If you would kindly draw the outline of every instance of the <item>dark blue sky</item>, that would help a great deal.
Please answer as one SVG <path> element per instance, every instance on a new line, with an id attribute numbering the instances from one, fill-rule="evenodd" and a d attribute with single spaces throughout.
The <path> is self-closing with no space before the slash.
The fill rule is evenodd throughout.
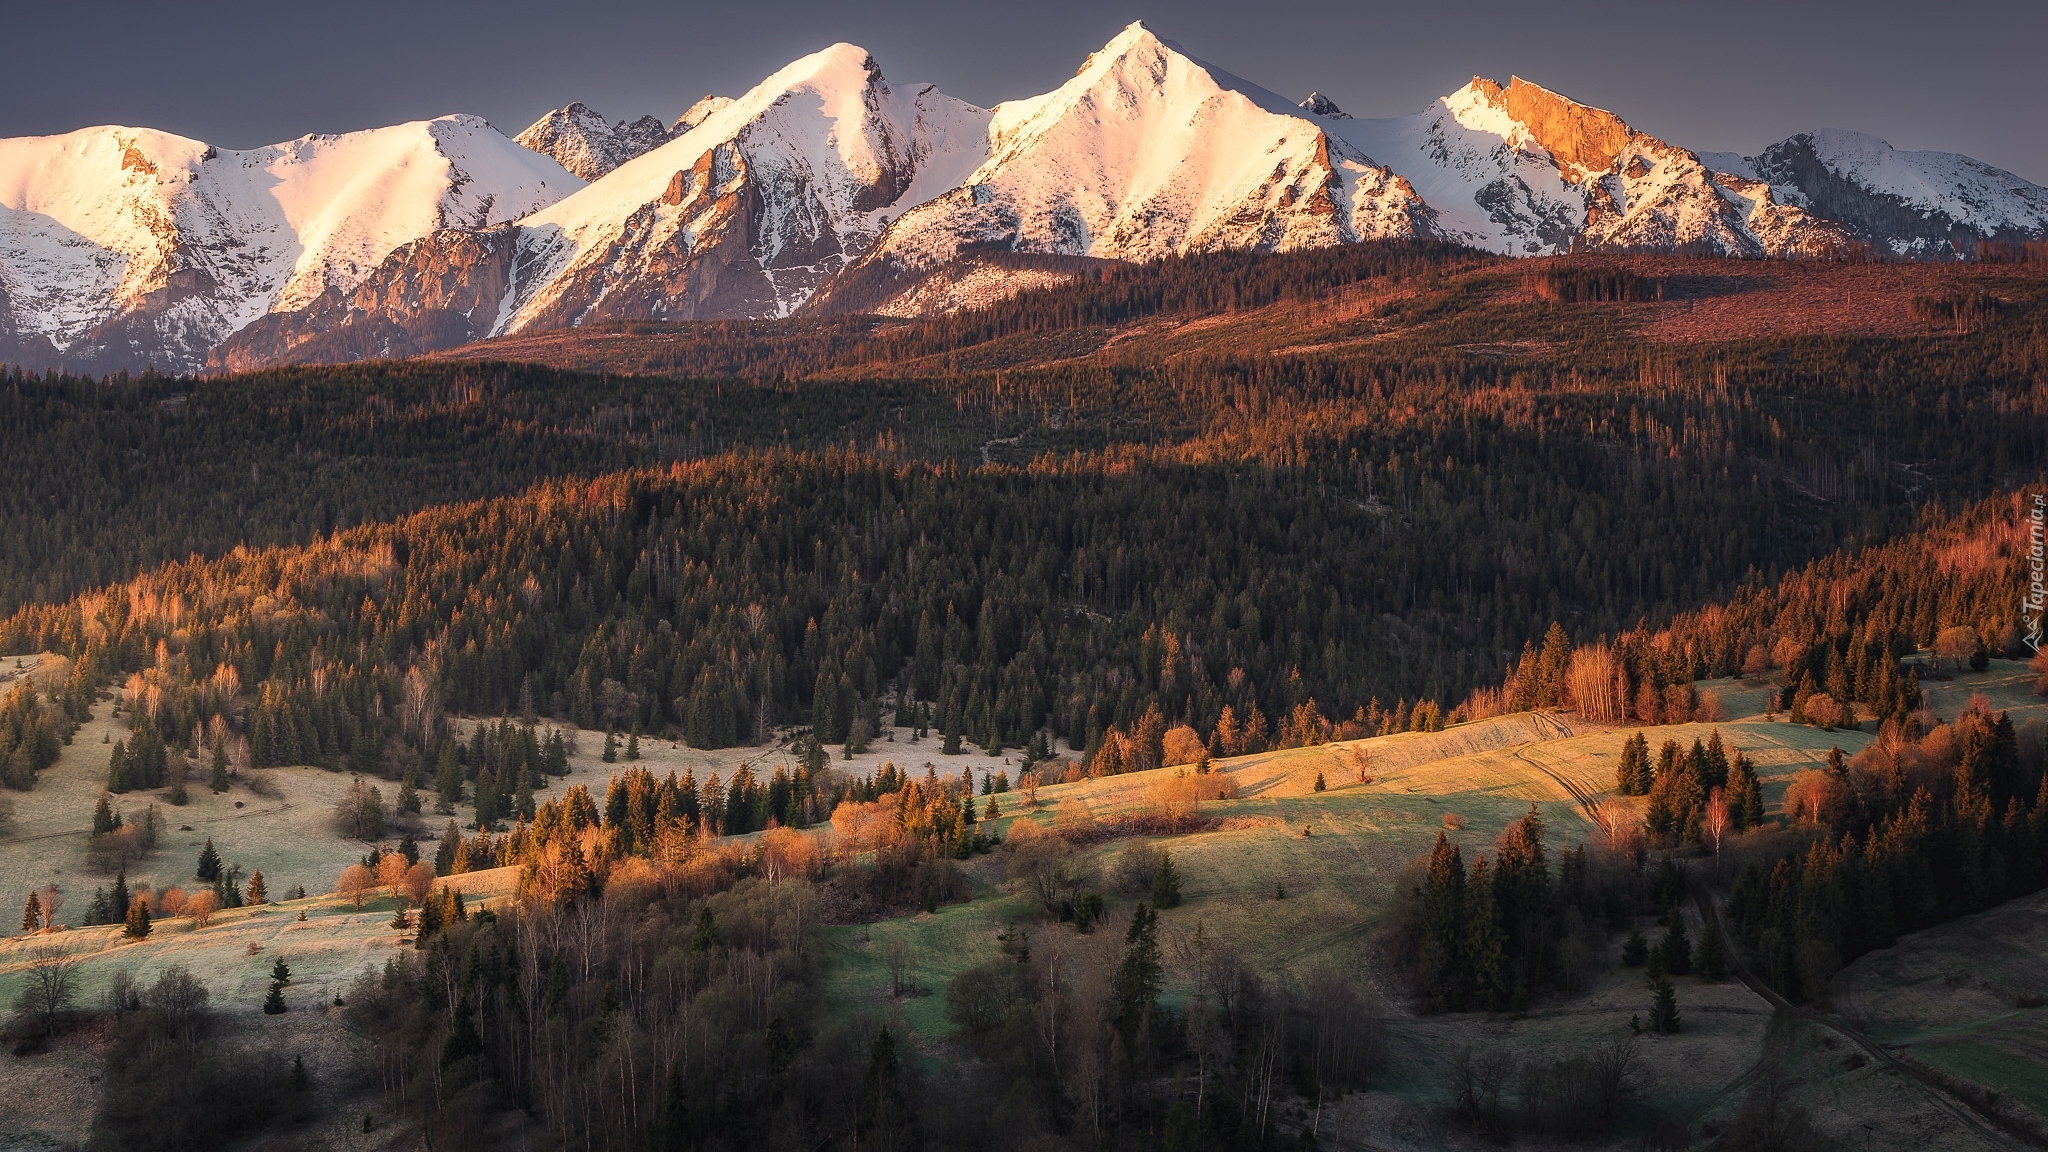
<path id="1" fill-rule="evenodd" d="M 927 80 L 982 105 L 1051 89 L 1128 20 L 1141 18 L 1200 57 L 1296 99 L 1317 88 L 1358 116 L 1410 113 L 1476 75 L 1523 75 L 1689 148 L 1753 151 L 1800 129 L 1827 126 L 1872 131 L 1900 147 L 1962 151 L 2048 185 L 2048 3 L 2036 0 L 1951 0 L 1945 3 L 1512 3 L 1484 0 L 1448 5 L 1373 0 L 1165 3 L 1112 0 L 892 0 L 888 2 L 584 0 L 580 3 L 364 0 L 354 3 L 223 0 L 211 3 L 20 0 L 9 6 L 0 135 L 51 133 L 103 122 L 153 126 L 236 148 L 456 111 L 477 112 L 512 133 L 548 109 L 579 98 L 613 119 L 652 112 L 669 121 L 707 91 L 735 95 L 789 59 L 842 39 L 870 48 L 892 81 Z"/>

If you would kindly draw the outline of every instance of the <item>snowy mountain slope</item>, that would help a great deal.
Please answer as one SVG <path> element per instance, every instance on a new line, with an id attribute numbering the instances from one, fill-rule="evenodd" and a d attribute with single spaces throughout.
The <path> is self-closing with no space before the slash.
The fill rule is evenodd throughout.
<path id="1" fill-rule="evenodd" d="M 841 43 L 792 63 L 738 99 L 712 108 L 677 140 L 626 165 L 598 184 L 522 222 L 526 230 L 519 298 L 511 303 L 500 330 L 566 325 L 599 316 L 784 315 L 794 310 L 850 260 L 862 255 L 887 221 L 904 208 L 953 188 L 982 159 L 987 112 L 922 85 L 893 88 L 864 49 Z"/>
<path id="2" fill-rule="evenodd" d="M 480 118 L 457 116 L 335 136 L 312 136 L 265 148 L 229 152 L 167 133 L 116 127 L 88 129 L 61 136 L 0 140 L 0 281 L 18 339 L 41 339 L 72 363 L 106 360 L 195 368 L 211 347 L 267 311 L 297 309 L 331 289 L 353 287 L 398 246 L 441 227 L 483 227 L 523 216 L 581 185 L 557 165 L 514 144 Z"/>
<path id="3" fill-rule="evenodd" d="M 622 164 L 669 141 L 671 132 L 654 116 L 644 116 L 635 121 L 612 124 L 580 101 L 548 113 L 515 137 L 516 143 L 554 159 L 566 169 L 585 181 L 596 180 Z"/>
<path id="4" fill-rule="evenodd" d="M 1050 94 L 999 105 L 989 124 L 989 157 L 957 189 L 900 217 L 871 256 L 910 270 L 948 261 L 967 248 L 995 245 L 1014 250 L 1139 260 L 1171 254 L 1239 248 L 1287 250 L 1429 231 L 1429 212 L 1408 185 L 1274 94 L 1197 60 L 1135 22 L 1088 59 L 1076 76 Z"/>
<path id="5" fill-rule="evenodd" d="M 1689 151 L 1533 83 L 1476 79 L 1412 116 L 1357 120 L 1316 92 L 1298 105 L 1190 56 L 1140 23 L 1128 26 L 1055 90 L 984 111 L 923 85 L 891 86 L 866 51 L 841 43 L 791 63 L 740 97 L 704 96 L 669 129 L 651 117 L 613 124 L 579 103 L 548 114 L 512 142 L 478 118 L 457 116 L 234 153 L 144 128 L 93 128 L 63 136 L 0 141 L 0 361 L 80 368 L 225 366 L 407 354 L 494 335 L 612 320 L 787 316 L 799 310 L 921 312 L 984 304 L 1018 285 L 1074 275 L 1088 263 L 1230 249 L 1287 250 L 1425 234 L 1519 256 L 1583 250 L 1684 250 L 1754 257 L 1817 256 L 1860 242 L 1919 259 L 1967 256 L 1983 243 L 2048 237 L 2048 190 L 1962 155 L 1897 151 L 1878 138 L 1834 131 L 1799 134 L 1752 157 Z"/>
<path id="6" fill-rule="evenodd" d="M 1969 157 L 1945 152 L 1897 150 L 1879 137 L 1840 129 L 1797 134 L 1743 161 L 1753 175 L 1772 184 L 1780 194 L 1846 226 L 1858 240 L 1890 249 L 1894 254 L 1918 257 L 1968 255 L 1982 242 L 2038 239 L 2048 232 L 2048 189 Z"/>
<path id="7" fill-rule="evenodd" d="M 1576 247 L 1622 249 L 1697 249 L 1733 255 L 1795 255 L 1822 252 L 1841 242 L 1841 230 L 1777 199 L 1762 182 L 1712 170 L 1692 153 L 1638 131 L 1608 111 L 1588 107 L 1514 76 L 1506 87 L 1480 77 L 1412 116 L 1367 120 L 1324 116 L 1331 132 L 1393 167 L 1436 212 L 1439 234 L 1494 251 L 1524 256 L 1560 252 Z"/>
<path id="8" fill-rule="evenodd" d="M 788 315 L 866 249 L 902 209 L 955 187 L 985 157 L 987 112 L 922 84 L 893 88 L 864 49 L 841 43 L 791 63 L 736 100 L 699 102 L 697 124 L 658 149 L 632 159 L 577 193 L 519 220 L 501 295 L 486 302 L 472 292 L 389 292 L 391 284 L 430 269 L 442 281 L 500 282 L 503 243 L 474 244 L 452 229 L 395 254 L 354 293 L 331 293 L 301 317 L 252 329 L 219 349 L 214 362 L 225 366 L 324 355 L 323 349 L 354 347 L 355 340 L 324 335 L 349 325 L 392 323 L 408 331 L 460 331 L 472 337 L 619 319 L 678 319 Z M 429 321 L 418 310 L 444 309 L 457 297 L 465 302 L 460 320 Z"/>

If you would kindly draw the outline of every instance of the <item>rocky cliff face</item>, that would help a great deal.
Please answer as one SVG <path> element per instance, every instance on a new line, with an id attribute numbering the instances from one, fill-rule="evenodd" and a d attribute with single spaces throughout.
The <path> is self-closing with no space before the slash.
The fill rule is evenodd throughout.
<path id="1" fill-rule="evenodd" d="M 518 251 L 518 230 L 512 225 L 483 229 L 442 229 L 393 251 L 372 275 L 352 290 L 331 288 L 303 309 L 265 315 L 228 338 L 208 356 L 207 368 L 214 371 L 240 371 L 284 363 L 338 363 L 370 358 L 404 357 L 471 342 L 490 334 L 500 303 L 510 294 Z"/>
<path id="2" fill-rule="evenodd" d="M 579 101 L 547 114 L 515 137 L 516 142 L 533 151 L 550 157 L 584 181 L 597 180 L 627 161 L 663 145 L 670 139 L 670 132 L 654 116 L 644 116 L 633 122 L 620 121 L 615 125 Z"/>

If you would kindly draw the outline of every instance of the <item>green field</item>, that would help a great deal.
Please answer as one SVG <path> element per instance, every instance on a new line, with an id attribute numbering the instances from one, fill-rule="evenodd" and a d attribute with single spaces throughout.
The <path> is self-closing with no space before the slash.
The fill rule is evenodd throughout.
<path id="1" fill-rule="evenodd" d="M 1536 806 L 1552 853 L 1598 834 L 1584 806 L 1608 801 L 1625 728 L 1598 727 L 1565 715 L 1520 713 L 1449 728 L 1215 761 L 1237 798 L 1202 803 L 1203 831 L 1096 841 L 1084 852 L 1112 909 L 1104 930 L 1085 936 L 1042 920 L 1031 900 L 1008 890 L 1000 851 L 961 864 L 973 898 L 927 913 L 823 929 L 821 951 L 826 1010 L 837 1017 L 868 1013 L 897 1021 L 933 1065 L 955 1057 L 944 992 L 957 973 L 1002 954 L 998 936 L 1016 924 L 1036 933 L 1033 944 L 1110 962 L 1121 947 L 1122 918 L 1134 899 L 1108 887 L 1120 855 L 1141 842 L 1170 852 L 1183 878 L 1184 904 L 1161 915 L 1171 1003 L 1186 998 L 1196 979 L 1181 959 L 1195 933 L 1233 947 L 1271 983 L 1335 969 L 1377 995 L 1386 1010 L 1388 1069 L 1380 1085 L 1330 1105 L 1324 1125 L 1377 1135 L 1358 1147 L 1456 1148 L 1469 1138 L 1441 1124 L 1447 1054 L 1466 1043 L 1537 1053 L 1564 1051 L 1623 1035 L 1648 1002 L 1638 973 L 1600 956 L 1582 991 L 1509 1016 L 1414 1016 L 1388 966 L 1381 940 L 1393 896 L 1444 829 L 1471 855 L 1488 851 L 1502 828 Z M 2037 958 L 2048 944 L 2048 898 L 2033 898 L 1921 935 L 1844 971 L 1839 1001 L 1875 1038 L 1930 1066 L 2048 1114 L 2048 1012 L 2018 1005 L 2048 994 Z M 380 967 L 403 943 L 385 898 L 357 910 L 331 895 L 220 914 L 207 929 L 168 919 L 144 942 L 123 942 L 117 928 L 75 929 L 38 938 L 85 953 L 84 996 L 94 1002 L 119 970 L 147 980 L 170 965 L 183 964 L 205 979 L 219 1007 L 275 1041 L 313 1050 L 324 1067 L 345 1064 L 350 1038 L 326 1008 L 363 971 Z M 1875 1109 L 1895 1121 L 1857 1147 L 1979 1147 L 1978 1139 L 1918 1086 L 1877 1065 L 1861 1066 L 1826 1028 L 1781 1018 L 1739 983 L 1679 983 L 1685 1033 L 1643 1041 L 1652 1087 L 1623 1134 L 1640 1140 L 1654 1117 L 1697 1125 L 1733 1115 L 1767 1052 L 1786 1053 L 1801 1076 L 1799 1094 L 1831 1130 L 1854 1134 Z M 131 870 L 131 882 L 186 883 L 200 838 L 212 835 L 225 858 L 264 870 L 275 895 L 298 883 L 317 893 L 366 848 L 333 833 L 329 813 L 349 777 L 313 768 L 264 770 L 267 797 L 240 786 L 216 798 L 198 781 L 185 808 L 168 807 L 164 849 Z M 0 839 L 0 875 L 20 889 L 56 878 L 68 894 L 64 919 L 75 920 L 92 886 L 107 880 L 86 868 L 84 830 L 105 764 L 101 739 L 125 732 L 103 709 L 15 809 Z M 1869 732 L 1824 732 L 1758 716 L 1761 687 L 1732 681 L 1709 685 L 1733 719 L 1646 729 L 1653 749 L 1669 738 L 1687 746 L 1715 730 L 1755 762 L 1774 805 L 1788 779 L 1839 746 L 1853 754 Z M 92 1068 L 87 1052 L 63 1046 L 34 1064 L 0 1055 L 0 1076 L 23 1087 L 0 1108 L 0 1136 L 76 1139 L 78 1110 L 61 1108 Z M 1181 767 L 1041 787 L 1034 810 L 1015 791 L 1002 797 L 1002 831 L 1084 807 L 1097 820 L 1155 811 L 1158 786 Z M 1929 699 L 1946 714 L 1979 691 L 2024 716 L 2041 706 L 2022 667 L 1999 661 L 1988 673 L 1930 685 Z M 885 761 L 943 771 L 1003 765 L 989 756 L 938 757 L 936 744 L 898 732 L 846 768 L 864 772 Z M 646 767 L 729 773 L 743 757 L 772 768 L 777 752 L 747 748 L 707 754 L 647 740 Z M 294 967 L 292 1031 L 256 1011 L 277 955 Z M 599 762 L 597 735 L 582 733 L 571 779 L 597 790 L 617 766 Z M 0 941 L 0 995 L 10 999 L 31 941 Z M 459 885 L 479 899 L 511 892 L 511 869 L 465 875 Z M 891 941 L 903 941 L 908 995 L 891 996 Z"/>

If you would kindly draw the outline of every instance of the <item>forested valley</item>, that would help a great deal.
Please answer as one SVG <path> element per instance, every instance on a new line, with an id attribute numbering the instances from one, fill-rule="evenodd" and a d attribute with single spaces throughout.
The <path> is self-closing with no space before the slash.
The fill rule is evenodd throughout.
<path id="1" fill-rule="evenodd" d="M 1939 677 L 2023 657 L 2027 497 L 2048 470 L 2048 282 L 2024 268 L 1965 268 L 1908 288 L 1912 332 L 1656 342 L 1630 327 L 1643 309 L 1718 293 L 1729 262 L 1506 262 L 1436 245 L 1369 245 L 1294 256 L 1192 258 L 1087 274 L 979 312 L 908 323 L 861 317 L 616 331 L 615 372 L 458 358 L 189 379 L 5 374 L 0 429 L 17 481 L 0 492 L 0 653 L 66 658 L 62 682 L 18 681 L 0 705 L 0 781 L 26 800 L 97 709 L 120 707 L 105 796 L 157 795 L 169 763 L 218 764 L 216 782 L 304 764 L 400 786 L 401 811 L 450 820 L 409 903 L 402 867 L 385 876 L 406 946 L 332 1005 L 364 1040 L 377 1100 L 442 1147 L 1259 1148 L 1314 1144 L 1323 1104 L 1388 1076 L 1387 1014 L 1512 1013 L 1578 991 L 1611 943 L 1662 984 L 1648 1031 L 1678 1033 L 1668 976 L 1748 962 L 1776 994 L 1809 1005 L 1858 954 L 2048 884 L 2048 786 L 2041 733 L 1980 702 L 1938 715 L 1922 695 Z M 1260 968 L 1225 938 L 1158 919 L 1182 902 L 1175 836 L 1224 828 L 1203 806 L 1237 797 L 1216 760 L 1450 727 L 1536 709 L 1613 731 L 1621 804 L 1578 798 L 1593 831 L 1561 831 L 1531 803 L 1462 848 L 1450 810 L 1345 970 Z M 973 903 L 989 868 L 1030 913 L 1001 927 L 1000 956 L 920 991 L 910 958 L 888 954 L 891 1002 L 941 995 L 958 1061 L 923 1060 L 903 1014 L 835 1011 L 826 927 L 865 926 Z M 1520 1064 L 1514 1116 L 1478 1049 L 1452 1060 L 1460 1131 L 1604 1137 L 1639 1095 L 1637 1039 L 1620 1037 Z M 238 1067 L 189 987 L 125 990 L 109 1082 L 154 1103 L 102 1109 L 103 1129 L 140 1148 Z M 1722 720 L 1700 681 L 1766 685 L 1763 712 L 1815 732 L 1879 731 L 1764 801 L 1756 764 L 1731 739 L 1641 746 L 1624 729 Z M 837 773 L 829 765 L 893 730 L 1014 764 L 1018 774 Z M 798 768 L 665 779 L 632 763 L 657 738 L 693 749 L 776 748 Z M 1101 817 L 1035 790 L 1187 765 L 1134 816 Z M 609 792 L 569 784 L 562 729 L 603 733 Z M 456 877 L 516 867 L 515 898 L 466 909 Z M 220 1119 L 221 1140 L 303 1121 L 281 1104 Z M 140 1052 L 185 1052 L 187 1090 L 164 1092 Z M 1399 1004 L 1375 1001 L 1358 974 L 1384 960 Z M 249 1074 L 270 1100 L 304 1090 L 276 1068 Z M 1688 942 L 1685 903 L 1701 908 L 1712 945 Z"/>

